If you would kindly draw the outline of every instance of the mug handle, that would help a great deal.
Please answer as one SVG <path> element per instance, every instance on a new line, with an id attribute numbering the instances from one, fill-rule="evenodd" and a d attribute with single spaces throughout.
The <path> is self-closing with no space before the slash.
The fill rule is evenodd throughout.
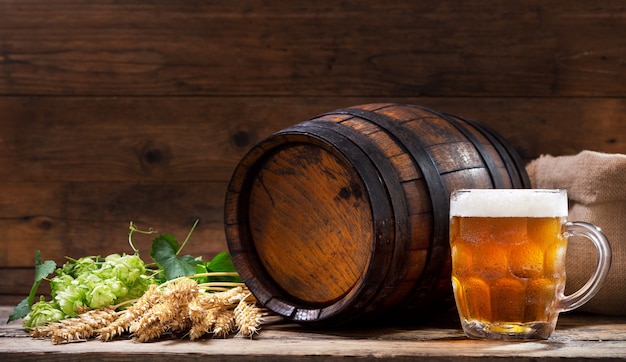
<path id="1" fill-rule="evenodd" d="M 605 282 L 609 272 L 612 260 L 612 253 L 610 244 L 607 237 L 601 229 L 592 224 L 584 222 L 566 222 L 564 225 L 565 231 L 564 236 L 568 238 L 574 236 L 582 236 L 592 241 L 598 252 L 598 263 L 594 273 L 586 283 L 586 284 L 577 291 L 567 296 L 563 296 L 560 300 L 559 305 L 559 312 L 566 312 L 578 308 L 595 296 Z"/>

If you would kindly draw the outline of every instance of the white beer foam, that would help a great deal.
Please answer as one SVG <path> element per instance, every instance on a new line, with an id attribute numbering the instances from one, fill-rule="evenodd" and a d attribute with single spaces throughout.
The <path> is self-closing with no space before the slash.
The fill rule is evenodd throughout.
<path id="1" fill-rule="evenodd" d="M 450 216 L 471 217 L 567 217 L 568 211 L 567 194 L 565 190 L 540 189 L 474 189 L 470 190 L 457 190 L 451 195 Z"/>

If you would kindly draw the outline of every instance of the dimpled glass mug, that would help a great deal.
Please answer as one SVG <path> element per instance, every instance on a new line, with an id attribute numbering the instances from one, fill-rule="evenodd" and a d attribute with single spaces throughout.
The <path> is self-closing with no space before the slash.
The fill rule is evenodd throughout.
<path id="1" fill-rule="evenodd" d="M 463 329 L 467 337 L 475 339 L 547 339 L 554 330 L 559 313 L 577 308 L 593 297 L 604 283 L 611 265 L 611 251 L 609 242 L 600 229 L 588 223 L 565 221 L 568 214 L 567 194 L 565 190 L 519 189 L 473 189 L 453 191 L 450 202 L 450 240 L 452 259 L 452 282 L 455 300 Z M 571 236 L 583 236 L 591 240 L 598 250 L 598 264 L 594 273 L 583 287 L 572 295 L 564 296 L 567 238 Z"/>

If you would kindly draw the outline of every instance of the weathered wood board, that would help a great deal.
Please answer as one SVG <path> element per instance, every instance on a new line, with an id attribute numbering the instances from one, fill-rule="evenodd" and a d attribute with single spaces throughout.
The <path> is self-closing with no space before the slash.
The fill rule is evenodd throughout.
<path id="1" fill-rule="evenodd" d="M 20 327 L 19 320 L 9 325 L 0 325 L 0 355 L 3 361 L 95 361 L 193 361 L 201 359 L 224 361 L 256 361 L 263 360 L 284 361 L 332 361 L 353 358 L 363 361 L 374 361 L 387 360 L 410 361 L 421 358 L 431 361 L 467 361 L 505 359 L 509 361 L 567 360 L 626 360 L 626 318 L 609 319 L 590 315 L 571 314 L 561 316 L 557 329 L 548 340 L 520 342 L 486 341 L 467 340 L 453 316 L 452 318 L 422 326 L 382 327 L 336 330 L 311 329 L 289 323 L 275 317 L 269 317 L 261 332 L 253 338 L 232 337 L 227 339 L 209 338 L 195 341 L 167 338 L 152 343 L 133 343 L 128 337 L 108 342 L 94 340 L 54 345 L 49 341 L 30 338 Z M 10 308 L 1 307 L 0 316 L 5 320 Z"/>

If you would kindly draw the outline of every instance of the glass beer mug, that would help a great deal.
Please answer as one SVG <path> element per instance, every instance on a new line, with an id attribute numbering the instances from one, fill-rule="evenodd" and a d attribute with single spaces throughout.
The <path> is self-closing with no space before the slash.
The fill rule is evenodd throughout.
<path id="1" fill-rule="evenodd" d="M 464 332 L 471 339 L 547 339 L 555 328 L 559 313 L 577 308 L 587 302 L 598 292 L 605 280 L 611 265 L 611 251 L 609 242 L 603 232 L 595 226 L 587 223 L 566 221 L 568 213 L 567 194 L 564 190 L 518 189 L 474 189 L 453 191 L 450 202 L 450 242 L 452 258 L 452 282 L 455 300 Z M 596 270 L 585 285 L 575 293 L 565 296 L 565 263 L 567 240 L 571 236 L 583 236 L 591 240 L 598 250 L 598 262 Z"/>

